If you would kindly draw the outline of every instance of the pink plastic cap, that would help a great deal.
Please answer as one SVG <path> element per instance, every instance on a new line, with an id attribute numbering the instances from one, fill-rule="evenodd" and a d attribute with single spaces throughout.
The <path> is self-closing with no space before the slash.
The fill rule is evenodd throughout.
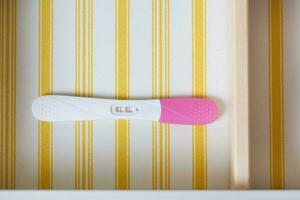
<path id="1" fill-rule="evenodd" d="M 202 125 L 211 123 L 211 122 L 215 121 L 218 115 L 218 108 L 214 101 L 209 99 L 199 98 L 179 98 L 175 99 L 174 98 L 170 99 L 160 99 L 161 107 L 161 113 L 160 122 L 165 123 L 177 124 L 192 125 L 202 124 Z"/>

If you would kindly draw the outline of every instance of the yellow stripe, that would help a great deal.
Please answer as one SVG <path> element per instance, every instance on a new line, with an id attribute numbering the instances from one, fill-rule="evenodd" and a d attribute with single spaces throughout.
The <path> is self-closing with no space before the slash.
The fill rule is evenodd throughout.
<path id="1" fill-rule="evenodd" d="M 170 4 L 170 0 L 166 0 L 165 3 L 165 45 L 166 51 L 165 56 L 166 64 L 165 68 L 166 72 L 166 81 L 165 79 L 166 88 L 165 97 L 168 98 L 170 97 L 170 54 L 169 56 L 170 49 L 169 51 L 170 47 L 169 42 L 170 42 L 169 35 L 170 29 L 169 25 L 170 21 L 170 15 L 169 10 Z M 165 189 L 170 189 L 170 126 L 168 123 L 166 126 L 166 136 L 165 134 L 166 140 L 166 184 Z"/>
<path id="2" fill-rule="evenodd" d="M 161 124 L 159 124 L 159 187 L 160 189 L 164 189 L 163 182 L 163 125 Z"/>
<path id="3" fill-rule="evenodd" d="M 82 90 L 81 95 L 83 96 L 87 96 L 86 89 L 86 44 L 86 0 L 83 0 L 82 20 L 82 30 L 81 28 L 82 34 Z M 82 163 L 81 161 L 82 169 L 82 185 L 81 189 L 86 189 L 86 139 L 86 122 L 82 122 L 82 153 L 81 151 L 82 157 Z"/>
<path id="4" fill-rule="evenodd" d="M 93 7 L 94 3 L 93 0 L 76 0 L 76 62 L 75 91 L 75 95 L 89 96 L 93 96 Z M 93 189 L 93 125 L 91 121 L 87 121 L 79 122 L 79 121 L 75 123 L 75 189 Z"/>
<path id="5" fill-rule="evenodd" d="M 40 0 L 39 3 L 40 14 L 39 18 L 40 22 L 39 39 L 40 37 L 39 45 L 40 53 L 39 62 L 39 95 L 44 95 L 52 93 L 52 77 L 53 59 L 52 55 L 53 49 L 52 50 L 53 44 L 53 23 L 52 25 L 53 17 L 53 0 Z M 52 189 L 52 123 L 46 122 L 39 122 L 39 160 L 38 166 L 39 170 L 39 174 L 38 187 L 41 189 Z"/>
<path id="6" fill-rule="evenodd" d="M 159 35 L 158 39 L 159 43 L 159 75 L 159 96 L 162 97 L 163 97 L 163 65 L 162 67 L 163 60 L 162 43 L 163 40 L 162 35 L 163 31 L 162 30 L 162 0 L 159 0 L 159 13 L 158 11 L 159 17 Z"/>
<path id="7" fill-rule="evenodd" d="M 168 126 L 168 133 L 167 138 L 168 144 L 167 142 L 168 148 L 167 147 L 168 151 L 168 158 L 167 163 L 168 161 L 168 165 L 167 178 L 168 176 L 167 182 L 168 180 L 167 185 L 167 189 L 171 189 L 170 181 L 171 177 L 170 175 L 171 173 L 170 166 L 171 166 L 170 164 L 171 160 L 170 151 L 171 153 L 170 148 L 170 126 Z"/>
<path id="8" fill-rule="evenodd" d="M 79 160 L 79 149 L 78 145 L 79 137 L 79 132 L 78 130 L 79 122 L 75 122 L 75 164 L 74 162 L 75 166 L 75 189 L 79 189 L 79 174 L 78 176 L 79 166 L 78 164 Z"/>
<path id="9" fill-rule="evenodd" d="M 0 58 L 1 68 L 0 73 L 1 83 L 0 114 L 0 149 L 0 188 L 11 189 L 15 188 L 15 81 L 15 52 L 15 33 L 16 29 L 15 0 L 8 0 L 4 1 L 1 1 L 1 9 L 0 40 L 1 49 L 0 52 Z M 4 52 L 6 53 L 4 57 Z"/>
<path id="10" fill-rule="evenodd" d="M 11 179 L 11 183 L 10 188 L 13 189 L 15 188 L 15 173 L 16 167 L 15 169 L 16 151 L 16 102 L 16 1 L 12 0 L 12 92 L 12 109 L 11 113 L 12 117 L 11 130 Z"/>
<path id="11" fill-rule="evenodd" d="M 12 79 L 13 83 L 13 90 L 12 88 L 13 94 L 12 100 L 13 106 L 12 113 L 13 117 L 12 130 L 12 140 L 11 155 L 12 153 L 11 160 L 11 188 L 14 189 L 15 187 L 16 169 L 15 165 L 16 161 L 16 12 L 17 10 L 16 5 L 16 1 L 14 0 L 12 2 L 13 11 L 12 18 L 13 23 L 12 27 L 13 37 L 13 75 Z"/>
<path id="12" fill-rule="evenodd" d="M 117 178 L 116 189 L 129 189 L 129 184 L 128 180 L 129 176 L 128 171 L 128 151 L 129 151 L 127 143 L 128 143 L 128 128 L 129 124 L 128 121 L 124 120 L 120 120 L 115 123 L 117 123 L 117 127 L 116 131 L 117 135 L 117 159 Z"/>
<path id="13" fill-rule="evenodd" d="M 88 63 L 89 67 L 88 74 L 89 72 L 88 96 L 92 96 L 93 94 L 93 0 L 89 0 L 88 5 L 88 14 L 88 22 L 89 26 L 88 30 L 89 40 L 89 58 Z M 88 124 L 88 189 L 93 189 L 93 125 L 92 121 L 89 121 Z"/>
<path id="14" fill-rule="evenodd" d="M 2 190 L 3 186 L 3 160 L 4 162 L 3 155 L 3 151 L 4 145 L 3 136 L 4 130 L 3 132 L 4 122 L 4 113 L 3 109 L 4 99 L 3 101 L 4 93 L 4 67 L 1 67 L 0 70 L 0 76 L 1 80 L 0 85 L 1 85 L 1 89 L 0 94 L 1 92 L 0 101 L 0 149 L 1 147 L 0 154 L 0 187 Z M 0 46 L 1 44 L 0 53 L 0 58 L 1 66 L 4 66 L 4 22 L 4 1 L 1 1 L 0 7 L 1 13 L 0 18 L 1 16 L 0 25 Z"/>
<path id="15" fill-rule="evenodd" d="M 206 57 L 205 53 L 206 51 L 206 47 L 205 40 L 206 42 L 205 29 L 206 23 L 205 14 L 206 16 L 205 9 L 206 9 L 205 0 L 193 0 L 192 4 L 192 15 L 193 25 L 192 32 L 193 60 L 193 96 L 198 97 L 206 97 Z M 193 185 L 193 189 L 207 189 L 207 151 L 206 142 L 207 138 L 206 133 L 206 126 L 193 126 Z"/>
<path id="16" fill-rule="evenodd" d="M 82 95 L 85 96 L 86 96 L 86 0 L 83 0 L 82 21 L 82 54 L 82 87 Z"/>
<path id="17" fill-rule="evenodd" d="M 93 124 L 90 120 L 88 123 L 89 130 L 88 133 L 88 145 L 89 143 L 88 152 L 88 166 L 89 176 L 88 181 L 89 179 L 88 185 L 88 189 L 93 189 Z"/>
<path id="18" fill-rule="evenodd" d="M 162 0 L 160 0 L 159 3 L 159 97 L 162 98 L 163 96 L 163 46 L 163 41 L 162 34 L 163 36 L 162 23 L 163 22 L 162 15 L 163 10 L 162 7 Z M 163 124 L 159 124 L 159 171 L 159 187 L 160 189 L 164 189 L 163 182 Z"/>
<path id="19" fill-rule="evenodd" d="M 160 16 L 164 19 L 164 27 L 161 31 L 165 32 L 163 37 L 164 41 L 164 50 L 162 47 L 161 52 L 164 52 L 164 56 L 165 66 L 163 67 L 164 75 L 164 82 L 163 82 L 165 87 L 164 90 L 164 95 L 161 97 L 168 98 L 170 97 L 169 88 L 170 88 L 169 84 L 169 33 L 169 0 L 164 0 L 164 11 L 161 9 L 164 13 L 164 16 Z M 170 189 L 169 185 L 170 179 L 169 175 L 170 167 L 170 162 L 169 164 L 170 158 L 169 139 L 170 129 L 170 125 L 166 124 L 162 126 L 164 126 L 164 155 L 164 183 L 164 187 L 160 189 Z"/>
<path id="20" fill-rule="evenodd" d="M 270 82 L 270 176 L 271 188 L 276 189 L 280 189 L 284 188 L 284 103 L 283 68 L 283 52 L 282 45 L 283 41 L 282 36 L 283 29 L 282 22 L 282 18 L 283 0 L 269 0 L 269 42 Z"/>
<path id="21" fill-rule="evenodd" d="M 152 3 L 152 72 L 152 97 L 157 98 L 170 97 L 169 75 L 170 77 L 169 56 L 169 0 L 153 0 Z M 170 187 L 170 126 L 165 124 L 152 123 L 152 139 L 153 137 L 152 146 L 152 175 L 152 189 L 169 189 Z"/>
<path id="22" fill-rule="evenodd" d="M 10 103 L 9 105 L 11 92 L 10 89 L 10 75 L 11 69 L 10 71 L 11 66 L 11 62 L 10 55 L 11 51 L 10 40 L 11 35 L 10 31 L 11 19 L 11 6 L 10 1 L 6 1 L 6 65 L 5 66 L 6 70 L 6 75 L 5 82 L 6 80 L 5 87 L 6 85 L 5 94 L 5 114 L 6 118 L 5 131 L 5 188 L 8 189 L 9 187 L 9 148 L 10 122 Z"/>
<path id="23" fill-rule="evenodd" d="M 82 145 L 82 150 L 81 155 L 82 155 L 81 172 L 82 174 L 81 175 L 82 179 L 80 180 L 82 180 L 81 189 L 86 189 L 86 123 L 85 121 L 81 123 L 82 125 L 82 141 L 81 139 Z"/>
<path id="24" fill-rule="evenodd" d="M 115 56 L 116 60 L 115 71 L 116 85 L 116 89 L 115 93 L 117 98 L 122 99 L 129 99 L 129 79 L 130 81 L 129 72 L 129 12 L 129 0 L 115 0 L 115 7 L 116 11 L 115 24 L 116 35 L 115 36 L 116 54 Z M 130 134 L 129 127 L 129 121 L 125 120 L 117 120 L 116 123 L 115 138 L 116 136 L 116 161 L 115 165 L 116 169 L 116 175 L 115 189 L 130 189 L 130 175 L 129 156 L 130 152 L 129 143 Z"/>

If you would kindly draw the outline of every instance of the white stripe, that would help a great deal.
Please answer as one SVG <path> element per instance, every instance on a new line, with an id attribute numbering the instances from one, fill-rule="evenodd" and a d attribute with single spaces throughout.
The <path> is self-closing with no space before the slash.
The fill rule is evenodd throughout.
<path id="1" fill-rule="evenodd" d="M 130 95 L 132 99 L 141 98 L 152 98 L 152 18 L 152 0 L 130 0 L 130 68 Z M 131 128 L 130 133 L 130 148 L 131 184 L 131 189 L 152 189 L 152 135 L 151 122 L 132 121 L 130 125 Z"/>
<path id="2" fill-rule="evenodd" d="M 170 1 L 170 53 L 170 90 L 171 96 L 191 96 L 192 92 L 192 20 L 191 16 L 192 4 L 192 0 L 187 0 L 185 1 Z M 172 125 L 170 128 L 171 135 L 170 136 L 170 154 L 171 158 L 170 165 L 170 182 L 172 189 L 191 189 L 192 187 L 192 134 L 192 126 L 182 126 Z"/>
<path id="3" fill-rule="evenodd" d="M 300 81 L 299 77 L 300 71 L 300 60 L 298 55 L 298 51 L 300 47 L 300 37 L 299 39 L 300 29 L 299 21 L 300 15 L 300 1 L 296 0 L 292 0 L 288 1 L 283 1 L 284 14 L 283 19 L 284 32 L 283 37 L 284 45 L 283 43 L 284 55 L 284 73 L 285 89 L 284 87 L 285 95 L 284 103 L 285 111 L 284 115 L 285 131 L 285 174 L 285 184 L 286 188 L 291 189 L 297 189 L 300 187 L 300 183 L 299 181 L 300 175 L 298 172 L 300 165 L 300 160 L 299 153 L 300 147 L 299 145 L 300 137 L 299 133 L 300 127 L 299 121 L 300 117 L 300 93 L 297 91 L 300 91 Z"/>
<path id="4" fill-rule="evenodd" d="M 17 1 L 17 25 L 16 29 L 21 31 L 17 31 L 17 77 L 17 98 L 17 114 L 16 118 L 17 126 L 17 146 L 16 151 L 17 155 L 16 166 L 16 188 L 29 189 L 33 189 L 37 187 L 37 154 L 38 156 L 37 149 L 37 124 L 35 119 L 33 119 L 30 108 L 33 99 L 38 96 L 37 90 L 38 82 L 37 78 L 38 76 L 38 37 L 38 1 L 34 0 L 28 0 L 26 1 Z"/>
<path id="5" fill-rule="evenodd" d="M 208 182 L 206 187 L 210 188 L 219 189 L 229 188 L 229 156 L 230 140 L 229 140 L 231 131 L 230 128 L 230 114 L 232 98 L 231 97 L 232 87 L 231 82 L 233 74 L 231 70 L 230 57 L 231 48 L 230 47 L 231 37 L 230 30 L 230 23 L 231 15 L 228 1 L 210 0 L 206 0 L 206 21 L 207 19 L 206 28 L 206 57 L 207 63 L 206 67 L 207 81 L 207 96 L 214 99 L 219 105 L 221 115 L 220 116 L 217 121 L 207 127 L 207 178 Z M 221 17 L 216 17 L 216 13 Z"/>
<path id="6" fill-rule="evenodd" d="M 54 0 L 54 24 L 53 31 L 55 42 L 54 40 L 53 51 L 53 91 L 57 94 L 67 94 L 71 95 L 73 91 L 75 91 L 75 48 L 75 34 L 76 30 L 74 29 L 75 19 L 75 11 L 76 1 L 70 0 L 61 1 L 59 0 Z M 75 173 L 74 158 L 75 146 L 74 123 L 58 123 L 53 126 L 53 189 L 73 189 L 75 180 L 74 173 Z M 62 17 L 61 13 L 65 13 Z M 65 145 L 65 148 L 60 148 Z"/>
<path id="7" fill-rule="evenodd" d="M 114 49 L 115 51 L 114 42 L 114 13 L 115 9 L 114 5 L 114 1 L 100 0 L 95 0 L 94 3 L 94 55 L 94 96 L 113 98 L 115 89 L 114 86 L 115 85 L 114 78 L 115 71 L 114 62 Z M 114 177 L 115 167 L 114 163 L 115 159 L 115 152 L 114 121 L 95 121 L 94 126 L 94 189 L 114 189 Z"/>

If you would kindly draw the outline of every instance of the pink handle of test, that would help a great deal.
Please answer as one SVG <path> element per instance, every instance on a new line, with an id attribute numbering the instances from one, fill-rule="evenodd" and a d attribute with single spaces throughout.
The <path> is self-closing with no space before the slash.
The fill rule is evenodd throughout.
<path id="1" fill-rule="evenodd" d="M 170 99 L 160 99 L 161 107 L 161 111 L 160 122 L 165 123 L 179 124 L 190 125 L 197 125 L 197 124 L 201 125 L 208 124 L 216 120 L 218 116 L 218 108 L 214 101 L 209 99 L 201 98 L 175 98 Z"/>

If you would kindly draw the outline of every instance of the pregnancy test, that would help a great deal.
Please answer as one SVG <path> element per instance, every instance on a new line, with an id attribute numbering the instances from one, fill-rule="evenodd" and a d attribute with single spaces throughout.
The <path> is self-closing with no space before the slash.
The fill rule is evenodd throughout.
<path id="1" fill-rule="evenodd" d="M 209 99 L 203 98 L 178 98 L 160 99 L 138 100 L 120 100 L 96 98 L 55 95 L 47 95 L 45 96 L 41 96 L 35 99 L 32 104 L 32 112 L 35 118 L 42 121 L 48 121 L 52 122 L 65 121 L 97 120 L 103 120 L 108 119 L 117 120 L 121 119 L 132 120 L 146 120 L 172 124 L 194 125 L 201 124 L 208 124 L 216 120 L 218 113 L 218 108 L 215 102 Z"/>

